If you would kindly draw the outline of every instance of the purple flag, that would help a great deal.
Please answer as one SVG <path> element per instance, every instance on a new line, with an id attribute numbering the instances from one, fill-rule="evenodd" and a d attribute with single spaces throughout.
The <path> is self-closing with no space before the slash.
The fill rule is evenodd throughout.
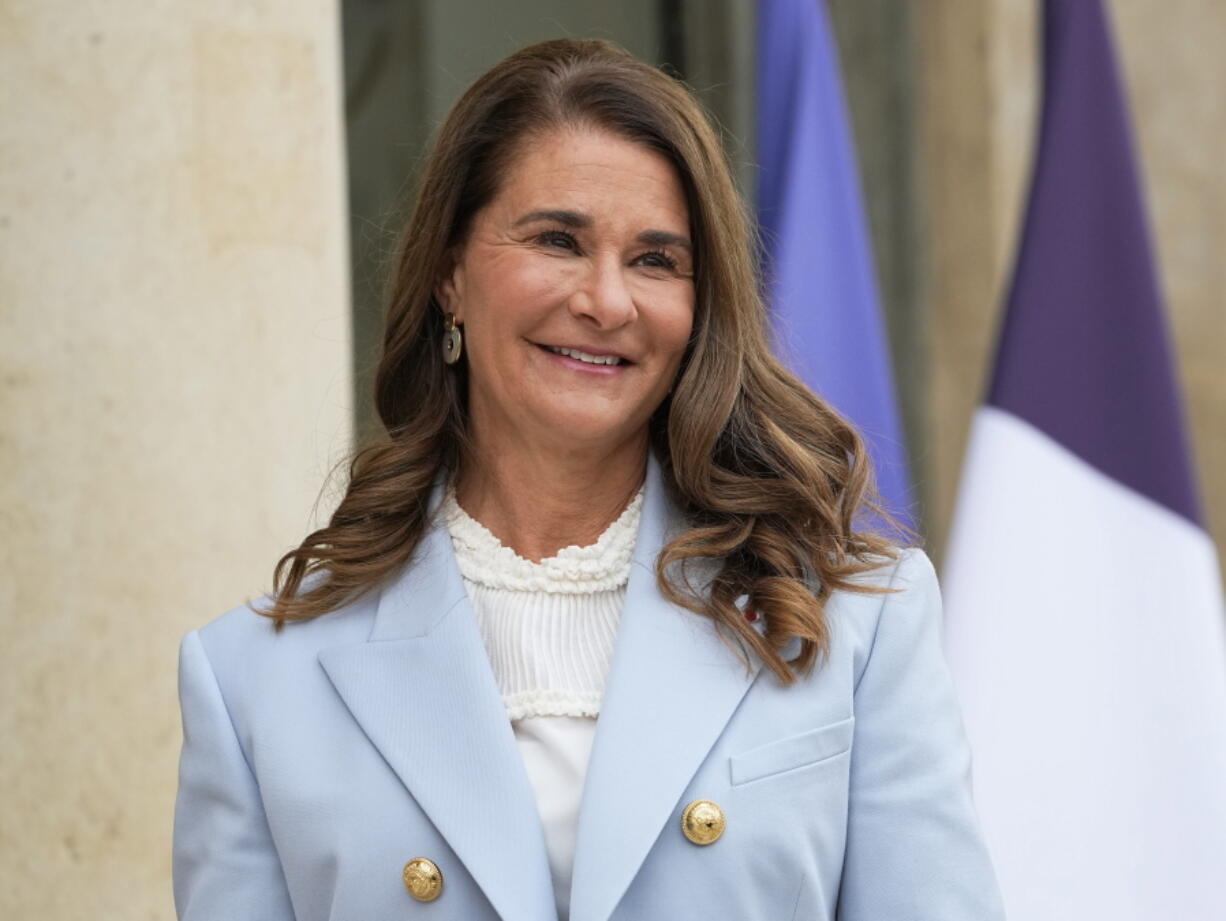
<path id="1" fill-rule="evenodd" d="M 1047 89 L 1031 197 L 988 402 L 1023 418 L 1102 471 L 1196 523 L 1201 520 L 1171 356 L 1170 339 L 1161 304 L 1124 101 L 1103 11 L 1098 1 L 1047 3 L 1044 79 Z"/>

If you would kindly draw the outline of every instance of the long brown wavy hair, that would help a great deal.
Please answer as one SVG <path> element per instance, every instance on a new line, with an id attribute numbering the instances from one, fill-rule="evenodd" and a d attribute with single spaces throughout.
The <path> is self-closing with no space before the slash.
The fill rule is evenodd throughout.
<path id="1" fill-rule="evenodd" d="M 443 314 L 431 297 L 479 210 L 493 198 L 519 143 L 560 127 L 603 129 L 660 153 L 674 165 L 687 198 L 695 258 L 694 328 L 672 392 L 651 416 L 649 438 L 672 497 L 685 513 L 688 529 L 662 549 L 655 568 L 659 589 L 672 601 L 713 620 L 724 637 L 759 656 L 784 683 L 826 656 L 831 640 L 823 605 L 834 590 L 883 591 L 855 577 L 897 556 L 895 539 L 859 526 L 865 513 L 889 523 L 876 498 L 866 449 L 857 431 L 785 369 L 770 351 L 751 230 L 718 137 L 695 98 L 681 83 L 605 41 L 564 39 L 532 45 L 508 57 L 477 80 L 455 105 L 440 129 L 419 181 L 416 203 L 398 247 L 388 287 L 385 335 L 374 395 L 386 436 L 356 452 L 350 464 L 347 491 L 327 526 L 310 534 L 278 562 L 266 614 L 279 626 L 334 611 L 379 585 L 407 563 L 429 525 L 428 501 L 440 468 L 453 475 L 472 458 L 468 452 L 466 362 L 448 366 L 442 361 Z M 766 621 L 762 635 L 750 625 L 736 602 L 743 596 Z M 799 653 L 786 662 L 780 651 L 797 638 Z M 708 578 L 692 580 L 692 566 L 708 571 Z"/>

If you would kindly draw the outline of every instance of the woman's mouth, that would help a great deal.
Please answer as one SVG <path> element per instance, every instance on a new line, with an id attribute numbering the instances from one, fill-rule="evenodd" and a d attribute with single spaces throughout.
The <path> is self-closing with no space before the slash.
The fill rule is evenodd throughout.
<path id="1" fill-rule="evenodd" d="M 575 348 L 544 345 L 542 347 L 551 353 L 583 363 L 598 366 L 614 366 L 630 364 L 627 360 L 615 354 L 596 354 Z"/>

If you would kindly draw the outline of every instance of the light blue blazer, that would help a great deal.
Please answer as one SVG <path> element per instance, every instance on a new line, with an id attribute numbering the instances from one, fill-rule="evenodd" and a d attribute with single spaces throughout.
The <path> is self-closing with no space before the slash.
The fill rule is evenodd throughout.
<path id="1" fill-rule="evenodd" d="M 653 460 L 623 613 L 581 802 L 571 897 L 571 921 L 678 921 L 716 918 L 731 921 L 994 921 L 1004 915 L 969 793 L 970 755 L 939 641 L 940 602 L 933 568 L 922 551 L 913 550 L 870 576 L 901 590 L 891 595 L 834 594 L 827 607 L 833 641 L 828 663 L 788 688 L 757 663 L 748 671 L 714 632 L 710 621 L 666 603 L 655 586 L 654 558 L 678 522 Z M 180 688 L 184 735 L 174 833 L 174 900 L 183 921 L 391 921 L 395 919 L 557 921 L 549 867 L 535 800 L 444 527 L 430 529 L 408 567 L 382 590 L 344 610 L 274 632 L 270 621 L 240 607 L 183 639 Z M 681 833 L 680 812 L 694 799 L 712 799 L 726 815 L 726 832 L 711 845 L 696 846 Z M 434 860 L 443 875 L 443 893 L 434 902 L 416 902 L 402 884 L 402 866 L 418 855 Z"/>

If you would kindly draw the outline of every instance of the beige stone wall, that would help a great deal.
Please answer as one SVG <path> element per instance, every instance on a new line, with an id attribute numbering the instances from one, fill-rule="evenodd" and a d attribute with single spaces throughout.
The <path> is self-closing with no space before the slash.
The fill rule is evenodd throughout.
<path id="1" fill-rule="evenodd" d="M 927 330 L 929 404 L 926 466 L 931 478 L 919 487 L 928 496 L 927 537 L 930 550 L 939 561 L 955 498 L 970 419 L 983 396 L 998 314 L 1008 273 L 1028 169 L 1037 99 L 1036 4 L 1030 0 L 992 0 L 971 4 L 955 0 L 931 0 L 926 15 L 918 17 L 919 68 L 921 73 L 919 134 L 926 225 L 918 238 L 924 249 L 924 294 L 932 321 Z"/>
<path id="2" fill-rule="evenodd" d="M 931 544 L 939 554 L 947 534 L 970 417 L 983 394 L 990 355 L 1013 256 L 1030 165 L 1038 98 L 1039 4 L 1028 0 L 993 0 L 971 5 L 954 0 L 934 0 L 920 19 L 922 94 L 921 139 L 928 215 L 925 295 L 932 309 L 930 394 Z M 1219 163 L 1226 144 L 1226 65 L 1226 6 L 1212 0 L 1178 0 L 1158 5 L 1147 0 L 1112 0 L 1109 6 L 1128 87 L 1166 300 L 1175 335 L 1186 403 L 1209 522 L 1221 552 L 1226 546 L 1226 317 L 1222 293 L 1226 288 L 1226 176 Z"/>
<path id="3" fill-rule="evenodd" d="M 168 849 L 179 739 L 175 678 L 177 641 L 184 632 L 265 589 L 275 557 L 303 534 L 329 462 L 347 449 L 350 429 L 349 317 L 337 12 L 331 0 L 72 2 L 68 0 L 3 0 L 0 4 L 0 381 L 0 852 L 0 918 L 45 920 L 172 919 Z"/>
<path id="4" fill-rule="evenodd" d="M 1222 560 L 1226 565 L 1226 167 L 1226 54 L 1226 5 L 1216 0 L 1172 0 L 1159 4 L 1144 0 L 1113 0 L 1112 7 L 1121 56 L 1127 72 L 1134 127 L 1147 185 L 1147 199 L 1180 366 L 1181 378 L 1206 511 Z"/>

